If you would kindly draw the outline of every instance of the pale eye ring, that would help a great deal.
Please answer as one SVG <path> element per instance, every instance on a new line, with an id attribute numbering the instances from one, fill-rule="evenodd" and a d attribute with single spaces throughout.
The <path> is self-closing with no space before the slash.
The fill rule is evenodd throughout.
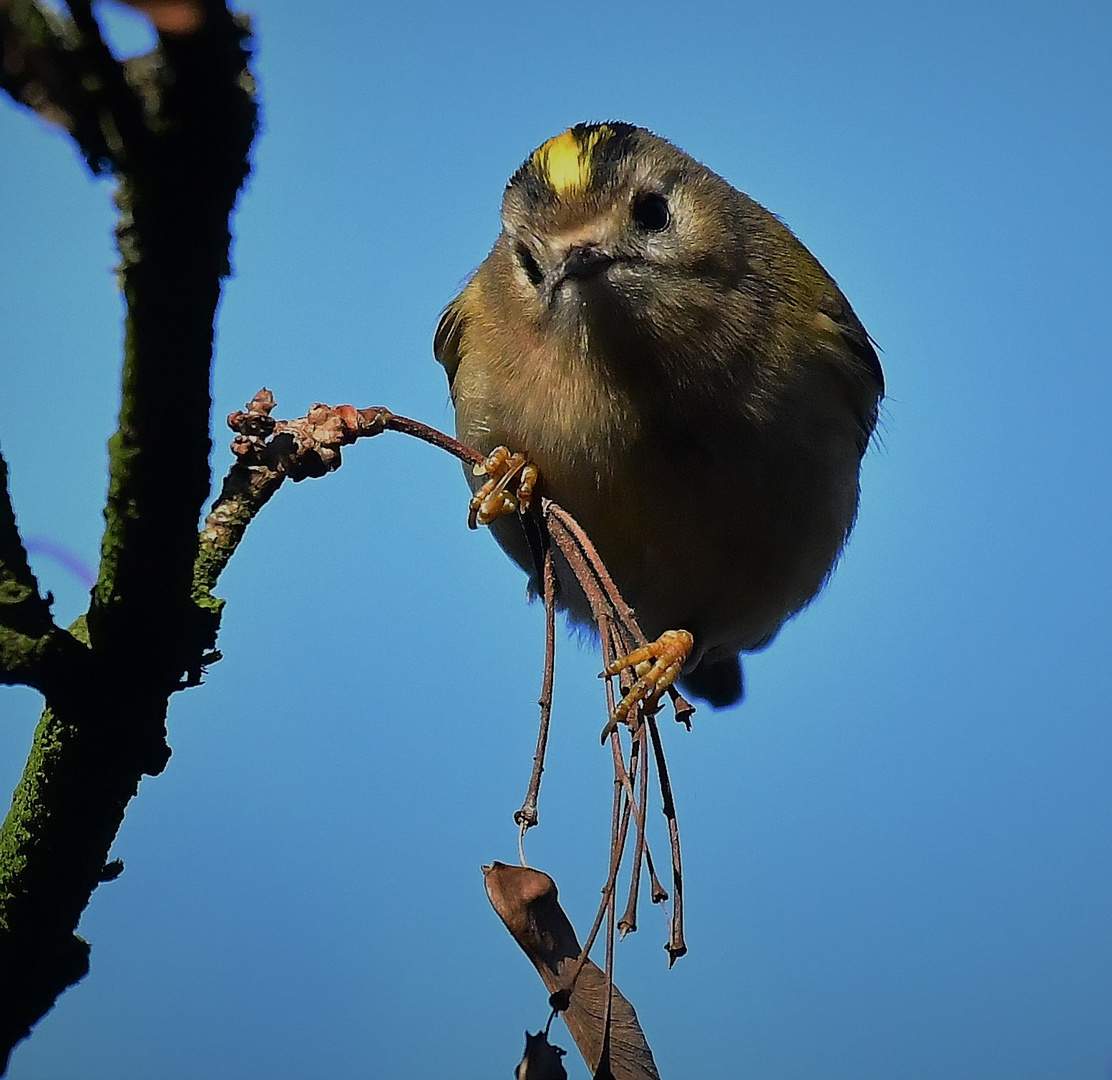
<path id="1" fill-rule="evenodd" d="M 530 249 L 523 243 L 517 243 L 515 251 L 517 259 L 526 276 L 532 285 L 537 286 L 543 281 L 543 273 Z"/>
<path id="2" fill-rule="evenodd" d="M 641 192 L 633 198 L 631 206 L 631 215 L 635 224 L 644 232 L 660 232 L 666 229 L 671 222 L 672 217 L 668 200 L 662 195 L 656 192 Z"/>

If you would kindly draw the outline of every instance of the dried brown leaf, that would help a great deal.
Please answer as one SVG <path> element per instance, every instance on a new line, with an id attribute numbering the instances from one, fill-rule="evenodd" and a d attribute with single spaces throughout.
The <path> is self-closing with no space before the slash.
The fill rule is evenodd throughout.
<path id="1" fill-rule="evenodd" d="M 539 973 L 551 995 L 566 991 L 566 982 L 581 952 L 574 928 L 558 902 L 558 890 L 552 878 L 538 870 L 495 862 L 483 870 L 488 898 L 502 921 Z M 562 1016 L 588 1067 L 595 1071 L 602 1055 L 606 1023 L 608 981 L 605 973 L 589 959 L 584 965 L 567 1000 Z M 609 1047 L 610 1071 L 615 1080 L 659 1080 L 659 1074 L 632 1004 L 614 987 L 613 991 Z"/>

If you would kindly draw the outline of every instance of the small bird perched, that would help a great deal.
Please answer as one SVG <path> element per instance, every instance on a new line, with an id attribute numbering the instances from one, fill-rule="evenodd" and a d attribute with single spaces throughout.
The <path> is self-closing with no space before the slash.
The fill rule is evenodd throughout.
<path id="1" fill-rule="evenodd" d="M 679 685 L 716 707 L 735 703 L 743 691 L 739 652 L 761 650 L 821 589 L 846 540 L 857 511 L 859 465 L 876 423 L 884 376 L 868 335 L 831 277 L 779 219 L 669 142 L 639 127 L 612 122 L 579 125 L 542 144 L 510 178 L 502 203 L 502 231 L 491 252 L 441 318 L 433 349 L 448 375 L 460 441 L 485 454 L 504 446 L 535 463 L 544 492 L 580 521 L 649 637 L 682 627 L 694 637 Z M 523 530 L 511 517 L 491 523 L 500 545 L 528 572 L 534 564 Z M 559 602 L 578 623 L 592 621 L 585 599 L 570 573 L 560 576 Z"/>

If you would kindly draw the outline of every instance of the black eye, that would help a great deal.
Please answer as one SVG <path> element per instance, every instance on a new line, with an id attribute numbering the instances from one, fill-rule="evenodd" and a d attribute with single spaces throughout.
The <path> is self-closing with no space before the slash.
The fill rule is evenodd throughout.
<path id="1" fill-rule="evenodd" d="M 543 279 L 543 274 L 533 254 L 525 244 L 519 243 L 516 248 L 516 254 L 519 262 L 529 281 L 535 286 L 539 285 Z"/>
<path id="2" fill-rule="evenodd" d="M 668 202 L 664 196 L 656 193 L 641 193 L 634 198 L 631 209 L 633 219 L 639 228 L 648 232 L 659 232 L 667 228 L 671 220 L 671 214 Z"/>

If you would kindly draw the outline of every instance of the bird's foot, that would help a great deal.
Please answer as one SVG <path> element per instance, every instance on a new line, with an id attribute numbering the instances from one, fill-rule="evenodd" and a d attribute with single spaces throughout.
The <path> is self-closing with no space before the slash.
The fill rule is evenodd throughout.
<path id="1" fill-rule="evenodd" d="M 475 476 L 485 475 L 489 477 L 472 497 L 469 505 L 468 526 L 473 530 L 479 525 L 489 525 L 500 516 L 529 509 L 538 476 L 538 468 L 527 460 L 524 454 L 511 452 L 503 445 L 492 450 L 482 463 L 472 468 Z"/>
<path id="2" fill-rule="evenodd" d="M 604 741 L 620 723 L 624 721 L 639 703 L 644 711 L 655 712 L 661 696 L 674 682 L 681 672 L 692 650 L 694 642 L 693 636 L 685 630 L 670 630 L 664 632 L 655 642 L 626 654 L 608 665 L 600 677 L 610 677 L 630 668 L 638 676 L 616 707 L 601 736 Z"/>

